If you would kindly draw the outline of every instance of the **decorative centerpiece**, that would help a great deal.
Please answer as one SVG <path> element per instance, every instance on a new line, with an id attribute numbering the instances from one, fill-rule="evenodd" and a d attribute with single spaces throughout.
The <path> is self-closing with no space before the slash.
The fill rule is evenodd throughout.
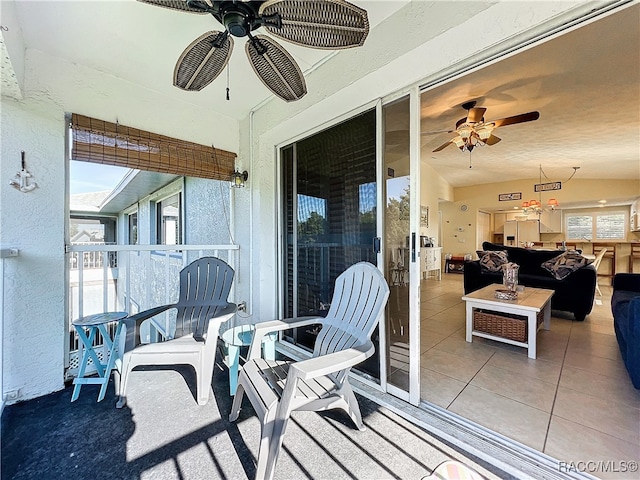
<path id="1" fill-rule="evenodd" d="M 496 299 L 503 300 L 513 300 L 517 299 L 518 295 L 517 291 L 508 290 L 504 289 L 499 289 L 497 290 L 496 290 L 494 295 Z"/>
<path id="2" fill-rule="evenodd" d="M 518 275 L 519 265 L 510 262 L 502 265 L 503 275 L 503 284 L 505 288 L 510 291 L 516 292 L 518 283 Z"/>

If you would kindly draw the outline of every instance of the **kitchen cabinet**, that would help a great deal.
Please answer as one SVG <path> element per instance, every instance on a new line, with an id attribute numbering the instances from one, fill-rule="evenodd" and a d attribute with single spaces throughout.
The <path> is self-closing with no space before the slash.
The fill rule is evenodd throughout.
<path id="1" fill-rule="evenodd" d="M 441 256 L 442 247 L 425 247 L 420 249 L 421 265 L 422 276 L 425 280 L 429 276 L 431 272 L 435 272 L 438 280 L 441 280 L 441 271 L 442 267 L 441 262 L 442 254 Z"/>
<path id="2" fill-rule="evenodd" d="M 494 216 L 494 233 L 503 233 L 504 231 L 504 226 L 506 219 L 506 214 L 504 213 L 495 213 Z"/>
<path id="3" fill-rule="evenodd" d="M 539 218 L 540 222 L 540 233 L 562 233 L 563 227 L 562 214 L 562 210 L 546 211 L 546 210 L 541 213 Z"/>
<path id="4" fill-rule="evenodd" d="M 630 213 L 630 231 L 640 231 L 640 198 L 634 201 L 631 206 Z"/>

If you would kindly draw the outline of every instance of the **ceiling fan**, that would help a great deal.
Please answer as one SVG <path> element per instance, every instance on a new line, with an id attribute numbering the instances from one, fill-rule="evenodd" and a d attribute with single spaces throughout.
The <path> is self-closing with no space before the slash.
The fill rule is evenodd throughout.
<path id="1" fill-rule="evenodd" d="M 502 140 L 492 133 L 496 128 L 509 125 L 537 120 L 540 115 L 537 111 L 530 112 L 487 122 L 484 121 L 484 114 L 487 109 L 483 107 L 476 107 L 476 101 L 471 101 L 461 105 L 468 113 L 467 117 L 459 119 L 454 130 L 431 132 L 425 132 L 423 135 L 442 133 L 451 133 L 455 132 L 456 136 L 434 150 L 432 152 L 439 152 L 451 144 L 456 145 L 463 152 L 470 152 L 477 146 L 494 145 Z"/>
<path id="2" fill-rule="evenodd" d="M 269 90 L 285 101 L 299 100 L 307 93 L 305 81 L 299 66 L 288 52 L 273 39 L 265 35 L 252 35 L 253 30 L 264 27 L 270 34 L 298 45 L 320 49 L 344 49 L 363 45 L 369 31 L 369 23 L 366 11 L 344 0 L 278 0 L 256 1 L 226 0 L 137 0 L 141 2 L 184 12 L 199 14 L 210 14 L 225 27 L 224 31 L 210 31 L 197 38 L 183 51 L 175 66 L 173 84 L 180 89 L 198 91 L 210 84 L 223 70 L 228 63 L 233 49 L 233 37 L 248 37 L 245 48 L 247 56 L 256 74 Z"/>

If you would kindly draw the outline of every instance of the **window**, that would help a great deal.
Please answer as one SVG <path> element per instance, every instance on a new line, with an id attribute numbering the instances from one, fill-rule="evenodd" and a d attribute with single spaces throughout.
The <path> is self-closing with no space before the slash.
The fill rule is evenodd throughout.
<path id="1" fill-rule="evenodd" d="M 181 194 L 178 193 L 156 203 L 157 223 L 157 244 L 172 245 L 182 244 L 182 222 L 181 199 Z"/>
<path id="2" fill-rule="evenodd" d="M 133 245 L 138 245 L 138 211 L 135 212 L 128 215 L 128 244 Z"/>
<path id="3" fill-rule="evenodd" d="M 567 238 L 569 240 L 624 240 L 626 235 L 625 227 L 626 219 L 626 212 L 618 210 L 611 210 L 607 211 L 586 211 L 578 213 L 565 213 Z"/>

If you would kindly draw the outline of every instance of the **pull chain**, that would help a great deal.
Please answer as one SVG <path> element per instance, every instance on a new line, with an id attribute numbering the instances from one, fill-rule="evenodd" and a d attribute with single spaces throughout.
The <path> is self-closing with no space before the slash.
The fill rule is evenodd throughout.
<path id="1" fill-rule="evenodd" d="M 227 63 L 227 79 L 226 96 L 226 100 L 228 101 L 230 100 L 230 96 L 229 94 L 230 90 L 229 85 L 229 66 Z"/>

